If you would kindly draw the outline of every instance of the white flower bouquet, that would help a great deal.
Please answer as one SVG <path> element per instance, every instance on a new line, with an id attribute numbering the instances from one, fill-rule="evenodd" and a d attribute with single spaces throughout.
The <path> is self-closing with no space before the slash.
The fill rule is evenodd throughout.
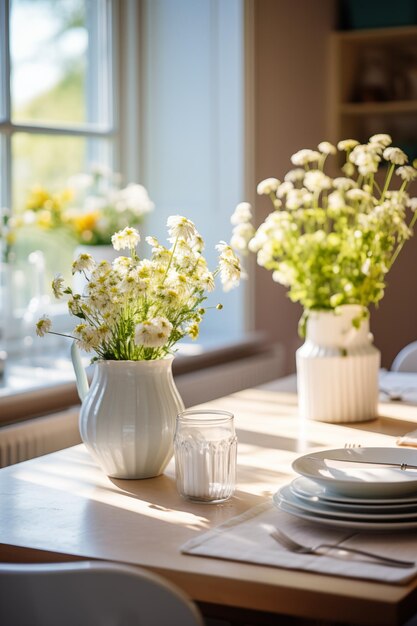
<path id="1" fill-rule="evenodd" d="M 173 352 L 174 344 L 187 335 L 194 339 L 198 336 L 200 323 L 206 311 L 202 305 L 215 286 L 215 277 L 219 274 L 224 290 L 228 290 L 238 285 L 241 273 L 240 262 L 229 245 L 222 241 L 215 247 L 219 252 L 219 264 L 215 271 L 211 272 L 202 253 L 204 243 L 193 222 L 182 216 L 170 216 L 167 223 L 170 247 L 164 247 L 155 237 L 147 237 L 146 241 L 152 248 L 151 259 L 141 259 L 135 251 L 141 237 L 136 229 L 127 227 L 113 235 L 112 242 L 115 250 L 129 250 L 129 256 L 120 256 L 110 264 L 105 261 L 97 264 L 90 254 L 81 254 L 73 263 L 73 274 L 79 272 L 85 275 L 87 282 L 83 294 L 75 293 L 70 286 L 66 286 L 61 275 L 56 276 L 51 286 L 57 299 L 67 294 L 69 312 L 79 320 L 71 336 L 77 340 L 80 347 L 88 352 L 93 351 L 96 355 L 94 360 L 150 360 L 159 359 Z M 36 330 L 40 337 L 52 331 L 52 322 L 44 315 L 37 323 Z"/>
<path id="2" fill-rule="evenodd" d="M 390 135 L 381 134 L 372 136 L 364 146 L 353 140 L 340 141 L 336 147 L 328 142 L 319 143 L 318 150 L 301 150 L 292 156 L 291 161 L 295 167 L 286 174 L 283 183 L 273 177 L 262 181 L 257 188 L 258 194 L 269 196 L 274 208 L 257 230 L 252 226 L 251 205 L 243 202 L 237 206 L 231 220 L 234 227 L 231 245 L 234 250 L 245 253 L 248 249 L 256 253 L 258 264 L 272 271 L 272 279 L 289 288 L 289 299 L 301 302 L 305 310 L 332 310 L 343 304 L 356 304 L 366 307 L 371 303 L 377 303 L 384 295 L 386 277 L 406 240 L 411 236 L 417 216 L 417 198 L 411 198 L 406 190 L 409 182 L 417 178 L 417 168 L 407 165 L 407 157 L 403 151 L 391 145 Z M 345 156 L 340 176 L 332 178 L 324 173 L 324 166 L 329 155 L 335 155 L 339 152 Z M 391 189 L 395 172 L 398 184 Z M 385 175 L 382 166 L 386 166 Z"/>

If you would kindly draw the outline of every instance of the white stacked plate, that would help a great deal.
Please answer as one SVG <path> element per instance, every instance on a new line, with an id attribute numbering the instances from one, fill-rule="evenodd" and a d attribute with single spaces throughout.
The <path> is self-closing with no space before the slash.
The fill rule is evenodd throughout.
<path id="1" fill-rule="evenodd" d="M 402 448 L 343 448 L 304 455 L 293 462 L 293 469 L 301 476 L 279 490 L 274 496 L 273 501 L 278 508 L 303 519 L 327 525 L 342 526 L 367 530 L 409 530 L 417 528 L 417 450 Z M 409 466 L 401 470 L 401 464 Z"/>

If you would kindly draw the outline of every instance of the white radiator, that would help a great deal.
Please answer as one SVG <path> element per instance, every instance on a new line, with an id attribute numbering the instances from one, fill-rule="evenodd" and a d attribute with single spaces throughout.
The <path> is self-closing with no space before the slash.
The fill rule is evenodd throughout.
<path id="1" fill-rule="evenodd" d="M 257 355 L 239 359 L 177 376 L 175 381 L 186 407 L 198 404 L 276 379 L 283 375 L 283 358 L 282 347 L 274 347 Z M 78 427 L 79 406 L 67 410 L 47 416 L 30 419 L 0 428 L 0 468 L 81 443 Z"/>
<path id="2" fill-rule="evenodd" d="M 0 428 L 0 467 L 3 467 L 81 443 L 78 426 L 78 407 L 73 408 L 53 415 L 30 419 Z"/>

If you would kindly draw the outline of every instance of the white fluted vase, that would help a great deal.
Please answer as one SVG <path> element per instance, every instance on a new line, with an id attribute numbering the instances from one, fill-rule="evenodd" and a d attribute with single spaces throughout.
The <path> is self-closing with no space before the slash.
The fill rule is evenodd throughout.
<path id="1" fill-rule="evenodd" d="M 159 360 L 149 361 L 100 361 L 95 364 L 95 370 L 91 386 L 83 398 L 79 422 L 81 438 L 94 458 L 108 476 L 116 478 L 135 479 L 149 478 L 160 475 L 165 469 L 173 454 L 173 443 L 176 415 L 184 410 L 184 405 L 174 382 L 172 372 L 172 357 Z"/>
<path id="2" fill-rule="evenodd" d="M 368 421 L 377 417 L 378 391 L 378 372 L 380 365 L 380 352 L 373 344 L 373 338 L 369 330 L 369 317 L 361 318 L 362 307 L 356 305 L 344 305 L 334 311 L 311 311 L 307 320 L 305 343 L 298 349 L 296 354 L 299 415 L 304 418 L 335 423 Z M 360 319 L 360 324 L 357 328 L 352 322 L 356 319 Z"/>

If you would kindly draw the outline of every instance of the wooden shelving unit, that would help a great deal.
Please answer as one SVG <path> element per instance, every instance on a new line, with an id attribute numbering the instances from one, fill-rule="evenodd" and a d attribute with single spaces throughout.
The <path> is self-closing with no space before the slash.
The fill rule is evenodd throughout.
<path id="1" fill-rule="evenodd" d="M 335 142 L 343 138 L 354 138 L 364 143 L 372 134 L 385 132 L 392 135 L 394 143 L 407 151 L 412 158 L 417 158 L 417 26 L 408 26 L 395 28 L 336 32 L 332 34 L 330 42 L 330 62 L 328 134 L 330 140 Z"/>

